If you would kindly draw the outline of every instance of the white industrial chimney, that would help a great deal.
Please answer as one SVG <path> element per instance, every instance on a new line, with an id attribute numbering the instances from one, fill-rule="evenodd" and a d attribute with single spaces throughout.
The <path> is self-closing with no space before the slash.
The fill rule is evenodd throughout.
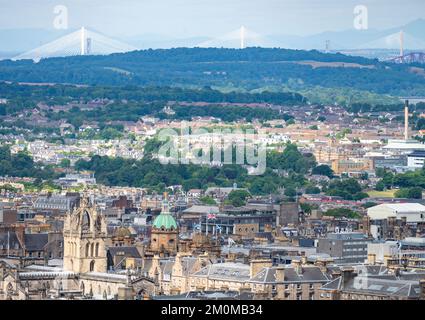
<path id="1" fill-rule="evenodd" d="M 405 103 L 405 109 L 404 107 L 405 115 L 405 122 L 404 135 L 405 141 L 407 141 L 409 137 L 408 134 L 409 116 L 409 100 L 406 100 Z"/>

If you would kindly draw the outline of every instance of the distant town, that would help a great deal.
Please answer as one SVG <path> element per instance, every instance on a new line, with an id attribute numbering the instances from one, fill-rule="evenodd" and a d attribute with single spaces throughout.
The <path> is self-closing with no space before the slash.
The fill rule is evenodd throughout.
<path id="1" fill-rule="evenodd" d="M 120 315 L 148 317 L 147 309 L 161 319 L 217 316 L 288 317 L 292 303 L 297 317 L 307 311 L 341 318 L 348 314 L 347 301 L 425 301 L 425 21 L 423 0 L 410 0 L 406 2 L 367 0 L 358 5 L 350 1 L 243 1 L 127 1 L 36 1 L 2 0 L 0 15 L 0 299 L 5 305 L 12 300 L 11 314 L 30 312 L 52 317 L 51 307 L 37 308 L 42 303 L 89 304 L 96 317 L 109 306 Z M 400 308 L 392 306 L 376 309 L 382 319 L 382 311 L 414 313 L 412 305 Z M 38 300 L 36 308 L 16 308 L 17 301 Z M 322 301 L 325 311 L 302 307 L 310 301 Z M 133 314 L 124 303 L 139 309 Z M 92 309 L 95 300 L 105 302 Z"/>
<path id="2" fill-rule="evenodd" d="M 194 117 L 184 123 L 191 128 L 203 128 L 207 131 L 221 124 L 229 128 L 252 128 L 266 146 L 271 173 L 239 182 L 233 167 L 216 163 L 200 166 L 208 168 L 204 174 L 224 174 L 225 183 L 217 183 L 217 176 L 204 185 L 181 178 L 183 184 L 131 186 L 125 178 L 104 179 L 105 173 L 88 168 L 93 161 L 105 161 L 105 167 L 113 158 L 132 162 L 128 174 L 143 160 L 157 161 L 156 149 L 152 147 L 159 131 L 165 128 L 181 128 L 182 121 L 143 116 L 137 121 L 118 121 L 110 124 L 122 126 L 109 137 L 96 121 L 82 122 L 78 128 L 63 120 L 53 123 L 46 118 L 46 107 L 41 103 L 34 109 L 1 118 L 3 123 L 13 123 L 21 119 L 36 128 L 57 127 L 57 132 L 17 131 L 2 135 L 1 167 L 0 237 L 1 299 L 276 299 L 299 300 L 389 299 L 412 300 L 423 299 L 425 270 L 425 206 L 423 201 L 425 146 L 422 142 L 423 130 L 417 130 L 425 117 L 406 101 L 405 106 L 393 111 L 353 112 L 338 106 L 306 106 L 299 108 L 276 105 L 257 105 L 248 107 L 274 110 L 280 115 L 277 119 L 223 122 L 214 116 Z M 114 101 L 94 100 L 83 104 L 74 102 L 48 107 L 49 112 L 78 108 L 103 108 Z M 190 140 L 201 149 L 211 147 L 210 139 L 197 135 Z M 161 112 L 174 115 L 173 104 L 167 103 Z M 23 174 L 16 176 L 7 174 L 20 166 Z M 260 185 L 265 182 L 275 184 L 276 179 L 283 181 L 274 187 Z M 51 172 L 46 180 L 43 176 L 46 170 Z M 154 176 L 160 172 L 148 172 Z"/>

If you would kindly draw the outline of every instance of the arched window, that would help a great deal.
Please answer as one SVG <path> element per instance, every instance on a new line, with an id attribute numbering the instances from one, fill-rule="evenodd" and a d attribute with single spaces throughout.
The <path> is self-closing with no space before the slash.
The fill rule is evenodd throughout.
<path id="1" fill-rule="evenodd" d="M 81 289 L 83 296 L 85 293 L 85 287 L 84 282 L 81 282 L 80 291 Z"/>
<path id="2" fill-rule="evenodd" d="M 83 217 L 82 226 L 82 230 L 90 230 L 90 216 L 88 212 L 86 212 L 88 211 L 84 212 Z"/>
<path id="3" fill-rule="evenodd" d="M 93 259 L 90 263 L 90 272 L 93 272 L 94 270 L 95 262 Z"/>
<path id="4" fill-rule="evenodd" d="M 96 243 L 95 250 L 95 256 L 98 257 L 99 255 L 99 243 Z"/>
<path id="5" fill-rule="evenodd" d="M 94 243 L 92 243 L 90 247 L 90 256 L 93 257 L 94 255 Z"/>
<path id="6" fill-rule="evenodd" d="M 91 244 L 87 243 L 85 249 L 85 257 L 88 257 L 89 255 L 89 249 L 90 245 Z"/>

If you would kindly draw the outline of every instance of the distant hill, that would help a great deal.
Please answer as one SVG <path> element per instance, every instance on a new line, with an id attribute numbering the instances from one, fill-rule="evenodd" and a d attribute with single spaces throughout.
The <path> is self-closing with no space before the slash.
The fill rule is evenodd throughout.
<path id="1" fill-rule="evenodd" d="M 200 87 L 207 86 L 245 90 L 251 90 L 268 87 L 279 91 L 289 86 L 301 89 L 318 86 L 326 88 L 348 88 L 382 94 L 409 96 L 425 96 L 425 78 L 420 72 L 413 73 L 410 66 L 380 63 L 376 60 L 338 54 L 327 54 L 316 51 L 256 48 L 237 49 L 197 48 L 178 48 L 174 49 L 145 50 L 105 56 L 81 56 L 45 59 L 38 63 L 27 60 L 13 62 L 9 60 L 0 61 L 0 80 L 27 82 L 63 83 L 122 86 L 130 85 L 139 86 L 167 86 Z"/>
<path id="2" fill-rule="evenodd" d="M 305 36 L 279 35 L 268 36 L 273 42 L 275 46 L 288 48 L 307 49 L 313 49 L 324 50 L 326 41 L 330 41 L 330 47 L 332 50 L 353 49 L 369 49 L 373 48 L 386 49 L 399 49 L 399 39 L 392 40 L 402 29 L 406 36 L 405 47 L 406 50 L 416 50 L 421 49 L 425 50 L 425 19 L 417 19 L 405 25 L 384 30 L 369 29 L 360 31 L 353 29 L 341 31 L 328 31 L 316 34 Z M 393 41 L 385 41 L 386 37 Z"/>

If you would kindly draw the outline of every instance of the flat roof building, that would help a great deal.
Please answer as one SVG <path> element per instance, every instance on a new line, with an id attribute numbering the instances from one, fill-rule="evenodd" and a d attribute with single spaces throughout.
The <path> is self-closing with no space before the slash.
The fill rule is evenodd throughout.
<path id="1" fill-rule="evenodd" d="M 367 212 L 368 217 L 372 220 L 384 220 L 390 218 L 402 219 L 405 218 L 407 223 L 414 223 L 425 222 L 425 206 L 421 204 L 417 203 L 385 203 L 369 208 Z"/>

